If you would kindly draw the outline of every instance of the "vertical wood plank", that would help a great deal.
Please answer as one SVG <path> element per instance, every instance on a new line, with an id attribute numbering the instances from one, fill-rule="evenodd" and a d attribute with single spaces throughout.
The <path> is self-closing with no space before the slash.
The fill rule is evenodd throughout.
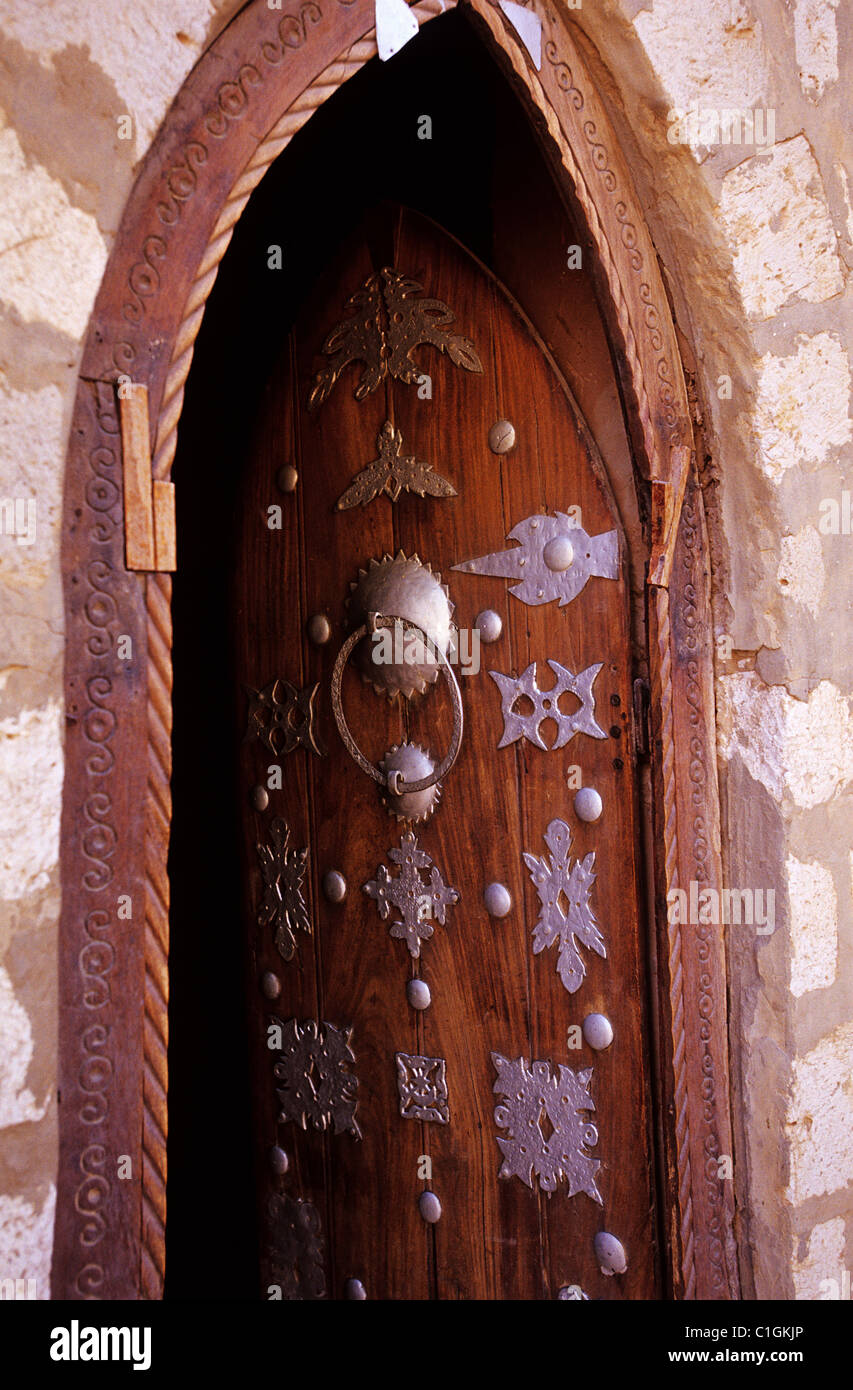
<path id="1" fill-rule="evenodd" d="M 177 549 L 175 496 L 174 483 L 155 479 L 153 483 L 153 502 L 155 561 L 156 570 L 172 572 L 177 569 Z"/>

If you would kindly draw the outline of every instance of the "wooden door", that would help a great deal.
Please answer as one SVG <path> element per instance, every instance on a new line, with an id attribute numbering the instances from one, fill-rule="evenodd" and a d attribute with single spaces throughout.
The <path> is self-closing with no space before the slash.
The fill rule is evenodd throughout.
<path id="1" fill-rule="evenodd" d="M 561 377 L 521 314 L 491 276 L 442 230 L 408 211 L 381 209 L 312 289 L 269 374 L 261 414 L 248 424 L 233 579 L 232 669 L 239 726 L 233 731 L 244 792 L 243 902 L 261 1249 L 260 1297 L 412 1299 L 652 1298 L 660 1293 L 657 1237 L 626 556 L 607 482 Z M 461 749 L 430 818 L 417 824 L 389 813 L 379 788 L 346 751 L 332 715 L 331 682 L 336 655 L 359 616 L 352 586 L 401 555 L 421 562 L 427 587 L 446 586 L 460 638 L 455 672 L 465 716 Z M 453 738 L 452 698 L 443 675 L 420 696 L 379 694 L 349 661 L 342 685 L 347 722 L 366 759 L 374 765 L 405 740 L 442 759 Z M 476 649 L 475 620 L 486 611 L 498 615 L 501 635 Z M 403 874 L 420 907 L 415 918 L 396 884 Z M 500 420 L 513 426 L 515 447 L 498 453 L 505 426 L 489 436 Z M 590 1046 L 595 1026 L 613 1029 L 610 1046 Z"/>

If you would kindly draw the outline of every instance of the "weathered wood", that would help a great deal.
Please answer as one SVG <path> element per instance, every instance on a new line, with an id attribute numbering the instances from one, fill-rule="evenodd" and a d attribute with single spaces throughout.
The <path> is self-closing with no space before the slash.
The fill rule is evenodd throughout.
<path id="1" fill-rule="evenodd" d="M 143 578 L 125 571 L 120 430 L 113 387 L 84 381 L 79 385 L 66 486 L 63 560 L 66 606 L 66 764 L 61 835 L 62 909 L 59 1028 L 60 1148 L 52 1294 L 59 1299 L 136 1298 L 139 1294 L 139 1218 L 142 1178 L 142 1016 L 145 871 L 143 856 L 147 733 L 145 714 L 147 659 Z M 119 1162 L 126 1154 L 131 1170 L 120 1177 Z"/>
<path id="2" fill-rule="evenodd" d="M 175 499 L 174 484 L 156 478 L 153 482 L 153 507 L 155 567 L 158 572 L 175 571 L 177 567 L 177 545 Z"/>
<path id="3" fill-rule="evenodd" d="M 357 403 L 351 366 L 316 413 L 305 409 L 321 340 L 371 268 L 364 244 L 356 239 L 310 297 L 295 331 L 295 376 L 286 359 L 271 367 L 258 441 L 242 466 L 247 492 L 233 602 L 246 607 L 234 680 L 257 688 L 279 674 L 298 687 L 319 681 L 318 715 L 326 757 L 297 749 L 287 757 L 284 782 L 262 817 L 247 812 L 245 924 L 253 945 L 249 990 L 257 1039 L 258 1146 L 262 1156 L 277 1139 L 293 1158 L 281 1190 L 300 1194 L 326 1213 L 331 1295 L 340 1297 L 347 1277 L 360 1277 L 375 1298 L 541 1299 L 575 1282 L 597 1298 L 654 1297 L 658 1287 L 642 942 L 642 913 L 636 875 L 638 826 L 630 720 L 631 678 L 627 580 L 593 580 L 568 609 L 523 606 L 502 581 L 452 572 L 453 563 L 502 547 L 510 527 L 535 512 L 578 506 L 592 535 L 619 524 L 560 380 L 521 318 L 489 276 L 433 225 L 406 213 L 387 235 L 398 268 L 421 267 L 429 294 L 451 305 L 455 330 L 472 338 L 487 370 L 469 374 L 427 348 L 417 354 L 432 377 L 432 399 L 392 381 Z M 459 627 L 470 630 L 480 609 L 494 606 L 505 618 L 502 640 L 481 650 L 479 672 L 459 675 L 466 712 L 465 741 L 434 818 L 416 830 L 419 842 L 462 897 L 413 963 L 362 890 L 401 835 L 371 783 L 346 754 L 331 720 L 327 695 L 333 660 L 345 634 L 345 597 L 360 568 L 400 549 L 429 563 L 449 586 Z M 587 1195 L 547 1194 L 501 1178 L 491 1051 L 583 1069 L 592 1065 L 603 1208 Z M 276 1125 L 264 1024 L 271 1012 L 256 983 L 263 968 L 275 969 L 283 984 L 275 1015 L 353 1025 L 362 1141 Z M 589 976 L 576 996 L 568 995 L 555 970 L 555 950 L 532 955 L 531 933 L 540 907 L 521 853 L 546 854 L 543 833 L 556 816 L 573 826 L 573 858 L 598 850 L 594 908 L 607 942 L 607 961 L 587 952 Z M 607 740 L 578 735 L 563 753 L 544 753 L 524 743 L 496 751 L 504 725 L 490 668 L 519 674 L 535 659 L 543 688 L 551 682 L 547 656 L 578 670 L 603 659 L 595 706 Z M 291 825 L 293 846 L 309 845 L 311 938 L 301 938 L 297 960 L 283 964 L 253 921 L 259 903 L 256 834 L 279 814 Z M 449 705 L 442 685 L 409 706 L 392 706 L 350 674 L 344 686 L 350 724 L 374 762 L 403 735 L 442 756 L 449 734 Z M 404 450 L 430 462 L 456 488 L 456 498 L 384 497 L 342 514 L 334 505 L 353 477 L 376 454 L 376 438 L 387 417 L 403 434 Z M 399 1051 L 446 1059 L 451 1121 L 446 1127 L 400 1117 L 393 1056 Z M 628 1274 L 608 1280 L 597 1269 L 592 1242 L 605 1214 L 631 1253 Z M 569 1028 L 595 1009 L 613 1017 L 617 1041 L 602 1055 L 569 1043 Z M 607 811 L 598 826 L 578 822 L 566 778 L 567 760 L 601 791 Z M 271 481 L 285 456 L 297 462 L 297 492 L 281 497 L 283 529 L 270 531 L 264 522 Z M 502 460 L 487 448 L 489 426 L 504 413 L 517 425 L 518 445 Z M 506 920 L 489 918 L 482 891 L 492 879 L 507 883 L 515 905 Z M 408 1007 L 404 985 L 414 969 L 431 987 L 433 1003 L 423 1015 Z M 423 1223 L 416 1204 L 425 1185 L 441 1198 L 445 1215 L 432 1231 Z M 344 904 L 328 904 L 321 893 L 322 874 L 335 866 L 350 886 Z M 306 637 L 306 621 L 317 611 L 329 614 L 334 638 L 318 649 Z M 269 758 L 253 744 L 240 753 L 247 790 Z M 421 1154 L 432 1161 L 432 1181 L 417 1177 Z M 275 1184 L 259 1161 L 263 1193 Z"/>
<path id="4" fill-rule="evenodd" d="M 155 567 L 155 545 L 147 388 L 141 383 L 137 383 L 129 394 L 119 397 L 121 427 L 124 492 L 124 519 L 126 567 L 130 570 L 154 571 Z"/>

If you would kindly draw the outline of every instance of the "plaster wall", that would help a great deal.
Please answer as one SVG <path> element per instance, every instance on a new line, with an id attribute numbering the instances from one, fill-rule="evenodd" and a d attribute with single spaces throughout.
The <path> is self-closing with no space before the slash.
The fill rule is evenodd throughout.
<path id="1" fill-rule="evenodd" d="M 746 1296 L 829 1297 L 853 1265 L 853 715 L 853 646 L 850 641 L 853 451 L 850 417 L 850 276 L 853 236 L 845 94 L 850 91 L 853 20 L 832 0 L 584 0 L 563 14 L 583 34 L 646 209 L 672 300 L 704 441 L 703 482 L 713 544 L 719 734 L 726 886 L 775 893 L 773 929 L 721 924 L 729 951 L 735 1138 L 733 1164 Z M 0 511 L 0 1277 L 34 1281 L 38 1297 L 48 1297 L 56 1158 L 56 1011 L 59 815 L 62 772 L 62 599 L 58 544 L 63 468 L 77 367 L 86 325 L 136 169 L 186 72 L 240 5 L 233 0 L 140 0 L 130 9 L 110 0 L 5 0 L 0 26 L 0 495 L 20 505 Z"/>

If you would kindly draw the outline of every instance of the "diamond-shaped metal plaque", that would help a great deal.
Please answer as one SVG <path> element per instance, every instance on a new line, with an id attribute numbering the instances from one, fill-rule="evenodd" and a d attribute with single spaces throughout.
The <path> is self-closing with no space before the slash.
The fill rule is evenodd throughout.
<path id="1" fill-rule="evenodd" d="M 291 1199 L 287 1194 L 277 1193 L 270 1197 L 268 1205 L 268 1250 L 274 1280 L 280 1285 L 282 1300 L 295 1301 L 321 1300 L 327 1295 L 324 1265 L 324 1243 L 319 1213 L 311 1202 Z"/>
<path id="2" fill-rule="evenodd" d="M 598 1131 L 584 1113 L 596 1109 L 588 1090 L 594 1070 L 590 1068 L 575 1073 L 570 1067 L 559 1065 L 555 1071 L 549 1061 L 510 1060 L 498 1053 L 492 1053 L 492 1060 L 498 1074 L 492 1090 L 501 1100 L 494 1110 L 495 1123 L 507 1133 L 496 1137 L 504 1158 L 498 1177 L 517 1176 L 532 1189 L 534 1174 L 542 1191 L 555 1191 L 561 1178 L 568 1181 L 569 1197 L 583 1191 L 603 1205 L 595 1180 L 601 1163 L 587 1152 L 598 1142 Z"/>
<path id="3" fill-rule="evenodd" d="M 347 1132 L 359 1139 L 363 1136 L 355 1118 L 357 1078 L 348 1069 L 356 1060 L 350 1046 L 352 1029 L 340 1029 L 327 1022 L 322 1024 L 310 1019 L 300 1024 L 295 1018 L 285 1022 L 272 1016 L 272 1021 L 280 1030 L 281 1045 L 274 1069 L 274 1076 L 281 1086 L 276 1093 L 281 1106 L 280 1122 L 293 1121 L 306 1130 L 308 1121 L 318 1130 L 330 1129 L 336 1134 Z"/>

